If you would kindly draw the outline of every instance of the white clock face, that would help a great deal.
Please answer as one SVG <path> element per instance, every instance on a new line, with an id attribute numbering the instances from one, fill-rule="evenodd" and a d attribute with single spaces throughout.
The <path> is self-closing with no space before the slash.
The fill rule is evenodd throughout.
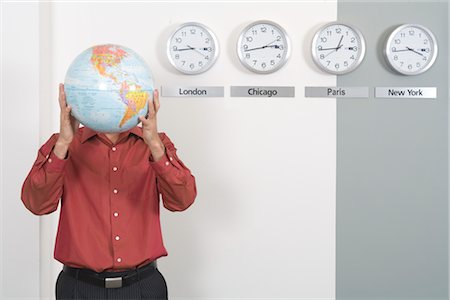
<path id="1" fill-rule="evenodd" d="M 432 66 L 437 56 L 437 45 L 436 40 L 431 31 L 420 25 L 410 24 L 406 24 L 398 27 L 391 33 L 386 43 L 385 54 L 388 63 L 393 69 L 402 74 L 407 75 L 416 75 L 424 72 Z"/>
<path id="2" fill-rule="evenodd" d="M 363 35 L 355 28 L 345 24 L 332 22 L 322 27 L 314 36 L 312 44 L 312 53 L 313 59 L 319 68 L 331 74 L 345 74 L 350 72 L 360 65 L 364 57 L 365 51 L 365 43 Z"/>
<path id="3" fill-rule="evenodd" d="M 270 21 L 257 21 L 247 26 L 242 32 L 238 40 L 237 47 L 238 56 L 243 65 L 250 70 L 256 73 L 271 73 L 281 68 L 287 61 L 290 55 L 290 41 L 286 33 L 282 27 L 277 24 Z"/>
<path id="4" fill-rule="evenodd" d="M 167 45 L 167 55 L 172 65 L 181 72 L 187 74 L 196 74 L 204 72 L 210 68 L 215 62 L 218 56 L 219 51 L 219 47 L 217 39 L 213 32 L 203 25 L 198 23 L 185 23 L 176 30 L 169 39 Z"/>

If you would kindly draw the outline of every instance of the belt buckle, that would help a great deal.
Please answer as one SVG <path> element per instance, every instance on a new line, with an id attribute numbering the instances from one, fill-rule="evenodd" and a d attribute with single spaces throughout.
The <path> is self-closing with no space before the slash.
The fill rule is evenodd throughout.
<path id="1" fill-rule="evenodd" d="M 113 277 L 109 278 L 105 278 L 105 288 L 121 288 L 122 286 L 122 277 Z"/>

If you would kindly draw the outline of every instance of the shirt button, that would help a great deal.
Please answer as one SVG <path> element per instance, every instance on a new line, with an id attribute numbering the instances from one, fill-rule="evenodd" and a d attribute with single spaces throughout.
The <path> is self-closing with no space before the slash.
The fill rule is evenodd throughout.
<path id="1" fill-rule="evenodd" d="M 120 258 L 121 257 L 117 258 L 117 262 L 119 262 L 119 263 L 123 260 Z"/>
<path id="2" fill-rule="evenodd" d="M 118 217 L 119 214 L 116 212 L 114 212 L 114 217 Z"/>
<path id="3" fill-rule="evenodd" d="M 112 168 L 114 172 L 115 172 L 119 169 L 116 167 L 114 167 Z"/>
<path id="4" fill-rule="evenodd" d="M 115 188 L 113 191 L 114 194 L 117 194 L 118 192 L 117 188 L 116 190 Z"/>
<path id="5" fill-rule="evenodd" d="M 169 162 L 167 160 L 165 164 L 167 166 L 169 166 Z"/>
<path id="6" fill-rule="evenodd" d="M 120 238 L 121 237 L 117 236 L 116 235 L 115 240 L 119 241 L 117 240 L 120 240 Z"/>
<path id="7" fill-rule="evenodd" d="M 173 161 L 173 159 L 174 158 L 170 157 L 170 161 Z"/>
<path id="8" fill-rule="evenodd" d="M 49 157 L 48 162 L 51 163 L 52 161 L 51 157 L 50 159 Z"/>
<path id="9" fill-rule="evenodd" d="M 112 147 L 112 151 L 116 151 L 118 149 L 116 147 Z"/>

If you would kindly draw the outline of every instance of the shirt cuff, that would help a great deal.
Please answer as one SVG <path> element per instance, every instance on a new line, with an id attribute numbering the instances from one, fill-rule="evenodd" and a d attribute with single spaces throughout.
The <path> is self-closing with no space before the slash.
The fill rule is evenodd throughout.
<path id="1" fill-rule="evenodd" d="M 61 159 L 54 154 L 53 149 L 52 150 L 49 155 L 46 156 L 46 161 L 45 165 L 46 171 L 51 172 L 62 172 L 68 160 L 68 156 L 66 159 Z"/>
<path id="2" fill-rule="evenodd" d="M 165 154 L 157 161 L 156 162 L 150 159 L 149 158 L 149 162 L 153 169 L 159 174 L 163 174 L 171 170 L 176 167 L 173 163 L 174 160 L 168 149 L 166 149 Z"/>

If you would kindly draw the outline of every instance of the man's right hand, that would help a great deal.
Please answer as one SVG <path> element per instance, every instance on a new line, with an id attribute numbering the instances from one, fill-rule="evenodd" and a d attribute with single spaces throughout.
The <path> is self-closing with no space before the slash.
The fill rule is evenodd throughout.
<path id="1" fill-rule="evenodd" d="M 60 83 L 59 88 L 59 95 L 60 117 L 60 131 L 58 139 L 53 150 L 55 154 L 58 158 L 62 159 L 66 158 L 69 146 L 78 130 L 80 122 L 74 118 L 71 114 L 71 106 L 67 105 L 64 88 L 64 85 Z"/>

